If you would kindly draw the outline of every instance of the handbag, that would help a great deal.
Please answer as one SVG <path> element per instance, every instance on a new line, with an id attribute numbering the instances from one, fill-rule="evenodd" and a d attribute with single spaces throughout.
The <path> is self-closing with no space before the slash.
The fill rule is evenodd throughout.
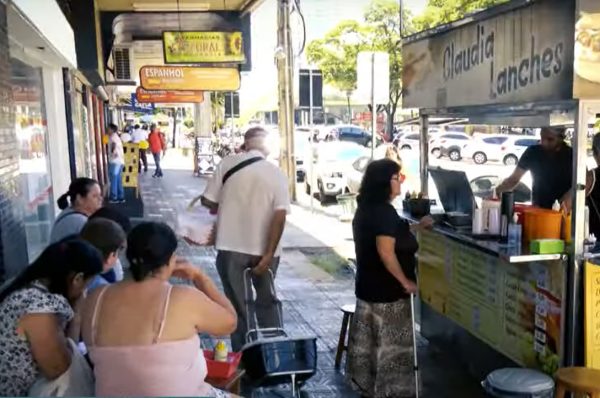
<path id="1" fill-rule="evenodd" d="M 72 354 L 70 366 L 67 371 L 57 378 L 50 381 L 42 376 L 39 377 L 29 390 L 28 396 L 33 397 L 89 397 L 95 395 L 95 383 L 93 371 L 84 356 L 79 350 L 78 346 L 72 339 L 68 339 L 69 346 Z"/>

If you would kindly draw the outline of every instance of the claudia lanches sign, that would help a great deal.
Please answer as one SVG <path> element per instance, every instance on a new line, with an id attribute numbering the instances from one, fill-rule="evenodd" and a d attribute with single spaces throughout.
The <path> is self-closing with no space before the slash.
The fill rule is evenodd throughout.
<path id="1" fill-rule="evenodd" d="M 578 4 L 577 21 L 575 27 L 574 81 L 573 94 L 574 98 L 589 99 L 600 99 L 600 1 L 596 0 L 579 0 Z"/>
<path id="2" fill-rule="evenodd" d="M 237 91 L 240 87 L 240 74 L 238 68 L 207 68 L 176 66 L 143 66 L 140 70 L 140 85 L 143 89 L 151 91 L 171 90 L 198 91 Z"/>
<path id="3" fill-rule="evenodd" d="M 453 29 L 419 39 L 419 35 L 408 39 L 403 47 L 404 60 L 403 85 L 405 92 L 403 102 L 403 107 L 426 108 L 436 108 L 507 103 L 518 103 L 569 99 L 572 95 L 573 70 L 572 65 L 573 54 L 574 4 L 573 0 L 547 0 L 538 2 Z"/>
<path id="4" fill-rule="evenodd" d="M 164 63 L 169 64 L 196 63 L 245 63 L 245 58 L 243 46 L 243 36 L 241 32 L 177 32 L 165 31 L 163 35 Z"/>

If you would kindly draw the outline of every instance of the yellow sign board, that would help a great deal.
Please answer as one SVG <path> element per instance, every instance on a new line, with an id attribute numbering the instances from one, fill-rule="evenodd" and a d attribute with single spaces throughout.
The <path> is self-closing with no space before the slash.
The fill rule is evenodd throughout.
<path id="1" fill-rule="evenodd" d="M 206 68 L 179 66 L 143 66 L 140 70 L 140 85 L 144 90 L 157 91 L 163 90 L 204 91 L 237 91 L 240 87 L 240 74 L 238 68 Z"/>
<path id="2" fill-rule="evenodd" d="M 539 369 L 553 375 L 560 363 L 561 343 L 562 301 L 564 277 L 563 265 L 561 260 L 536 263 L 511 264 L 495 256 L 467 246 L 432 231 L 419 233 L 419 283 L 421 299 L 437 312 L 452 320 L 479 339 L 522 366 Z"/>
<path id="3" fill-rule="evenodd" d="M 243 36 L 241 32 L 199 32 L 189 31 L 179 32 L 165 31 L 163 35 L 164 60 L 166 64 L 199 63 L 245 63 L 245 58 L 243 44 Z"/>
<path id="4" fill-rule="evenodd" d="M 600 265 L 592 264 L 586 262 L 584 273 L 585 283 L 584 290 L 585 294 L 584 298 L 585 316 L 584 327 L 585 363 L 586 367 L 600 369 Z"/>

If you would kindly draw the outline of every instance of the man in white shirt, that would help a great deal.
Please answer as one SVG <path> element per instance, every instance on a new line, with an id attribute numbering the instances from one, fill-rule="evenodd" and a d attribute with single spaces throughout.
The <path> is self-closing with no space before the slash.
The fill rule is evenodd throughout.
<path id="1" fill-rule="evenodd" d="M 118 127 L 114 124 L 110 124 L 108 128 L 109 130 L 109 168 L 110 190 L 110 194 L 109 201 L 112 203 L 125 203 L 124 191 L 122 183 L 122 173 L 124 165 L 124 155 L 123 144 L 118 133 Z"/>
<path id="2" fill-rule="evenodd" d="M 139 168 L 138 172 L 141 172 L 143 163 L 144 168 L 144 172 L 147 172 L 148 170 L 147 154 L 148 142 L 147 143 L 149 133 L 146 126 L 140 129 L 140 125 L 136 124 L 132 136 L 132 142 L 139 145 Z"/>
<path id="3" fill-rule="evenodd" d="M 233 350 L 239 351 L 245 343 L 245 338 L 248 327 L 245 310 L 244 270 L 252 267 L 252 282 L 256 292 L 255 310 L 260 328 L 268 328 L 279 327 L 281 305 L 271 287 L 269 271 L 275 276 L 279 263 L 281 251 L 280 242 L 290 205 L 287 179 L 279 168 L 266 160 L 268 153 L 266 146 L 267 131 L 257 126 L 247 131 L 244 138 L 244 152 L 226 157 L 220 163 L 201 198 L 204 206 L 218 212 L 215 247 L 218 251 L 216 265 L 223 284 L 225 293 L 236 309 L 238 316 L 238 328 L 231 337 Z"/>

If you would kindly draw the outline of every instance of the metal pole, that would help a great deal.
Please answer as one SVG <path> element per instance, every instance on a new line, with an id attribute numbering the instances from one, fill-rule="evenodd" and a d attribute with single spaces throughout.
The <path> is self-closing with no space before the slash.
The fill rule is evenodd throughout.
<path id="1" fill-rule="evenodd" d="M 312 68 L 309 68 L 309 93 L 310 97 L 309 102 L 309 129 L 311 136 L 312 134 L 314 121 L 313 106 L 313 72 Z M 307 159 L 310 163 L 310 177 L 312 180 L 313 174 L 313 153 L 314 153 L 313 149 L 314 143 L 311 138 L 310 151 L 310 155 L 308 159 Z M 310 207 L 312 213 L 314 210 L 314 196 L 311 191 L 310 196 Z M 311 186 L 315 186 L 312 182 L 308 182 Z"/>
<path id="2" fill-rule="evenodd" d="M 577 350 L 584 343 L 581 339 L 582 333 L 581 321 L 583 317 L 582 313 L 581 292 L 583 280 L 582 268 L 584 249 L 584 227 L 586 171 L 587 145 L 587 128 L 590 117 L 588 102 L 580 101 L 576 112 L 573 151 L 573 184 L 572 193 L 574 198 L 572 216 L 572 252 L 569 259 L 568 276 L 568 286 L 567 291 L 568 303 L 567 308 L 565 366 L 578 366 Z"/>
<path id="3" fill-rule="evenodd" d="M 428 171 L 429 161 L 428 157 L 429 151 L 428 144 L 429 146 L 428 139 L 429 119 L 428 115 L 420 115 L 420 173 L 421 191 L 426 197 L 428 194 Z"/>
<path id="4" fill-rule="evenodd" d="M 289 0 L 279 0 L 278 7 L 278 47 L 283 50 L 284 55 L 277 58 L 279 94 L 279 126 L 282 142 L 280 157 L 280 163 L 287 176 L 291 199 L 296 201 L 296 178 L 294 156 L 293 158 L 294 110 L 293 75 L 293 50 L 291 40 L 291 31 L 289 19 L 290 9 L 290 4 Z"/>
<path id="5" fill-rule="evenodd" d="M 234 114 L 235 116 L 234 107 L 234 92 L 231 92 L 230 98 L 231 116 L 231 135 L 233 139 L 234 129 Z"/>
<path id="6" fill-rule="evenodd" d="M 376 137 L 377 115 L 376 109 L 375 86 L 375 54 L 374 51 L 371 55 L 371 91 L 372 119 L 371 123 L 372 123 L 372 132 L 371 155 L 371 159 L 374 159 L 374 152 L 376 144 Z"/>

